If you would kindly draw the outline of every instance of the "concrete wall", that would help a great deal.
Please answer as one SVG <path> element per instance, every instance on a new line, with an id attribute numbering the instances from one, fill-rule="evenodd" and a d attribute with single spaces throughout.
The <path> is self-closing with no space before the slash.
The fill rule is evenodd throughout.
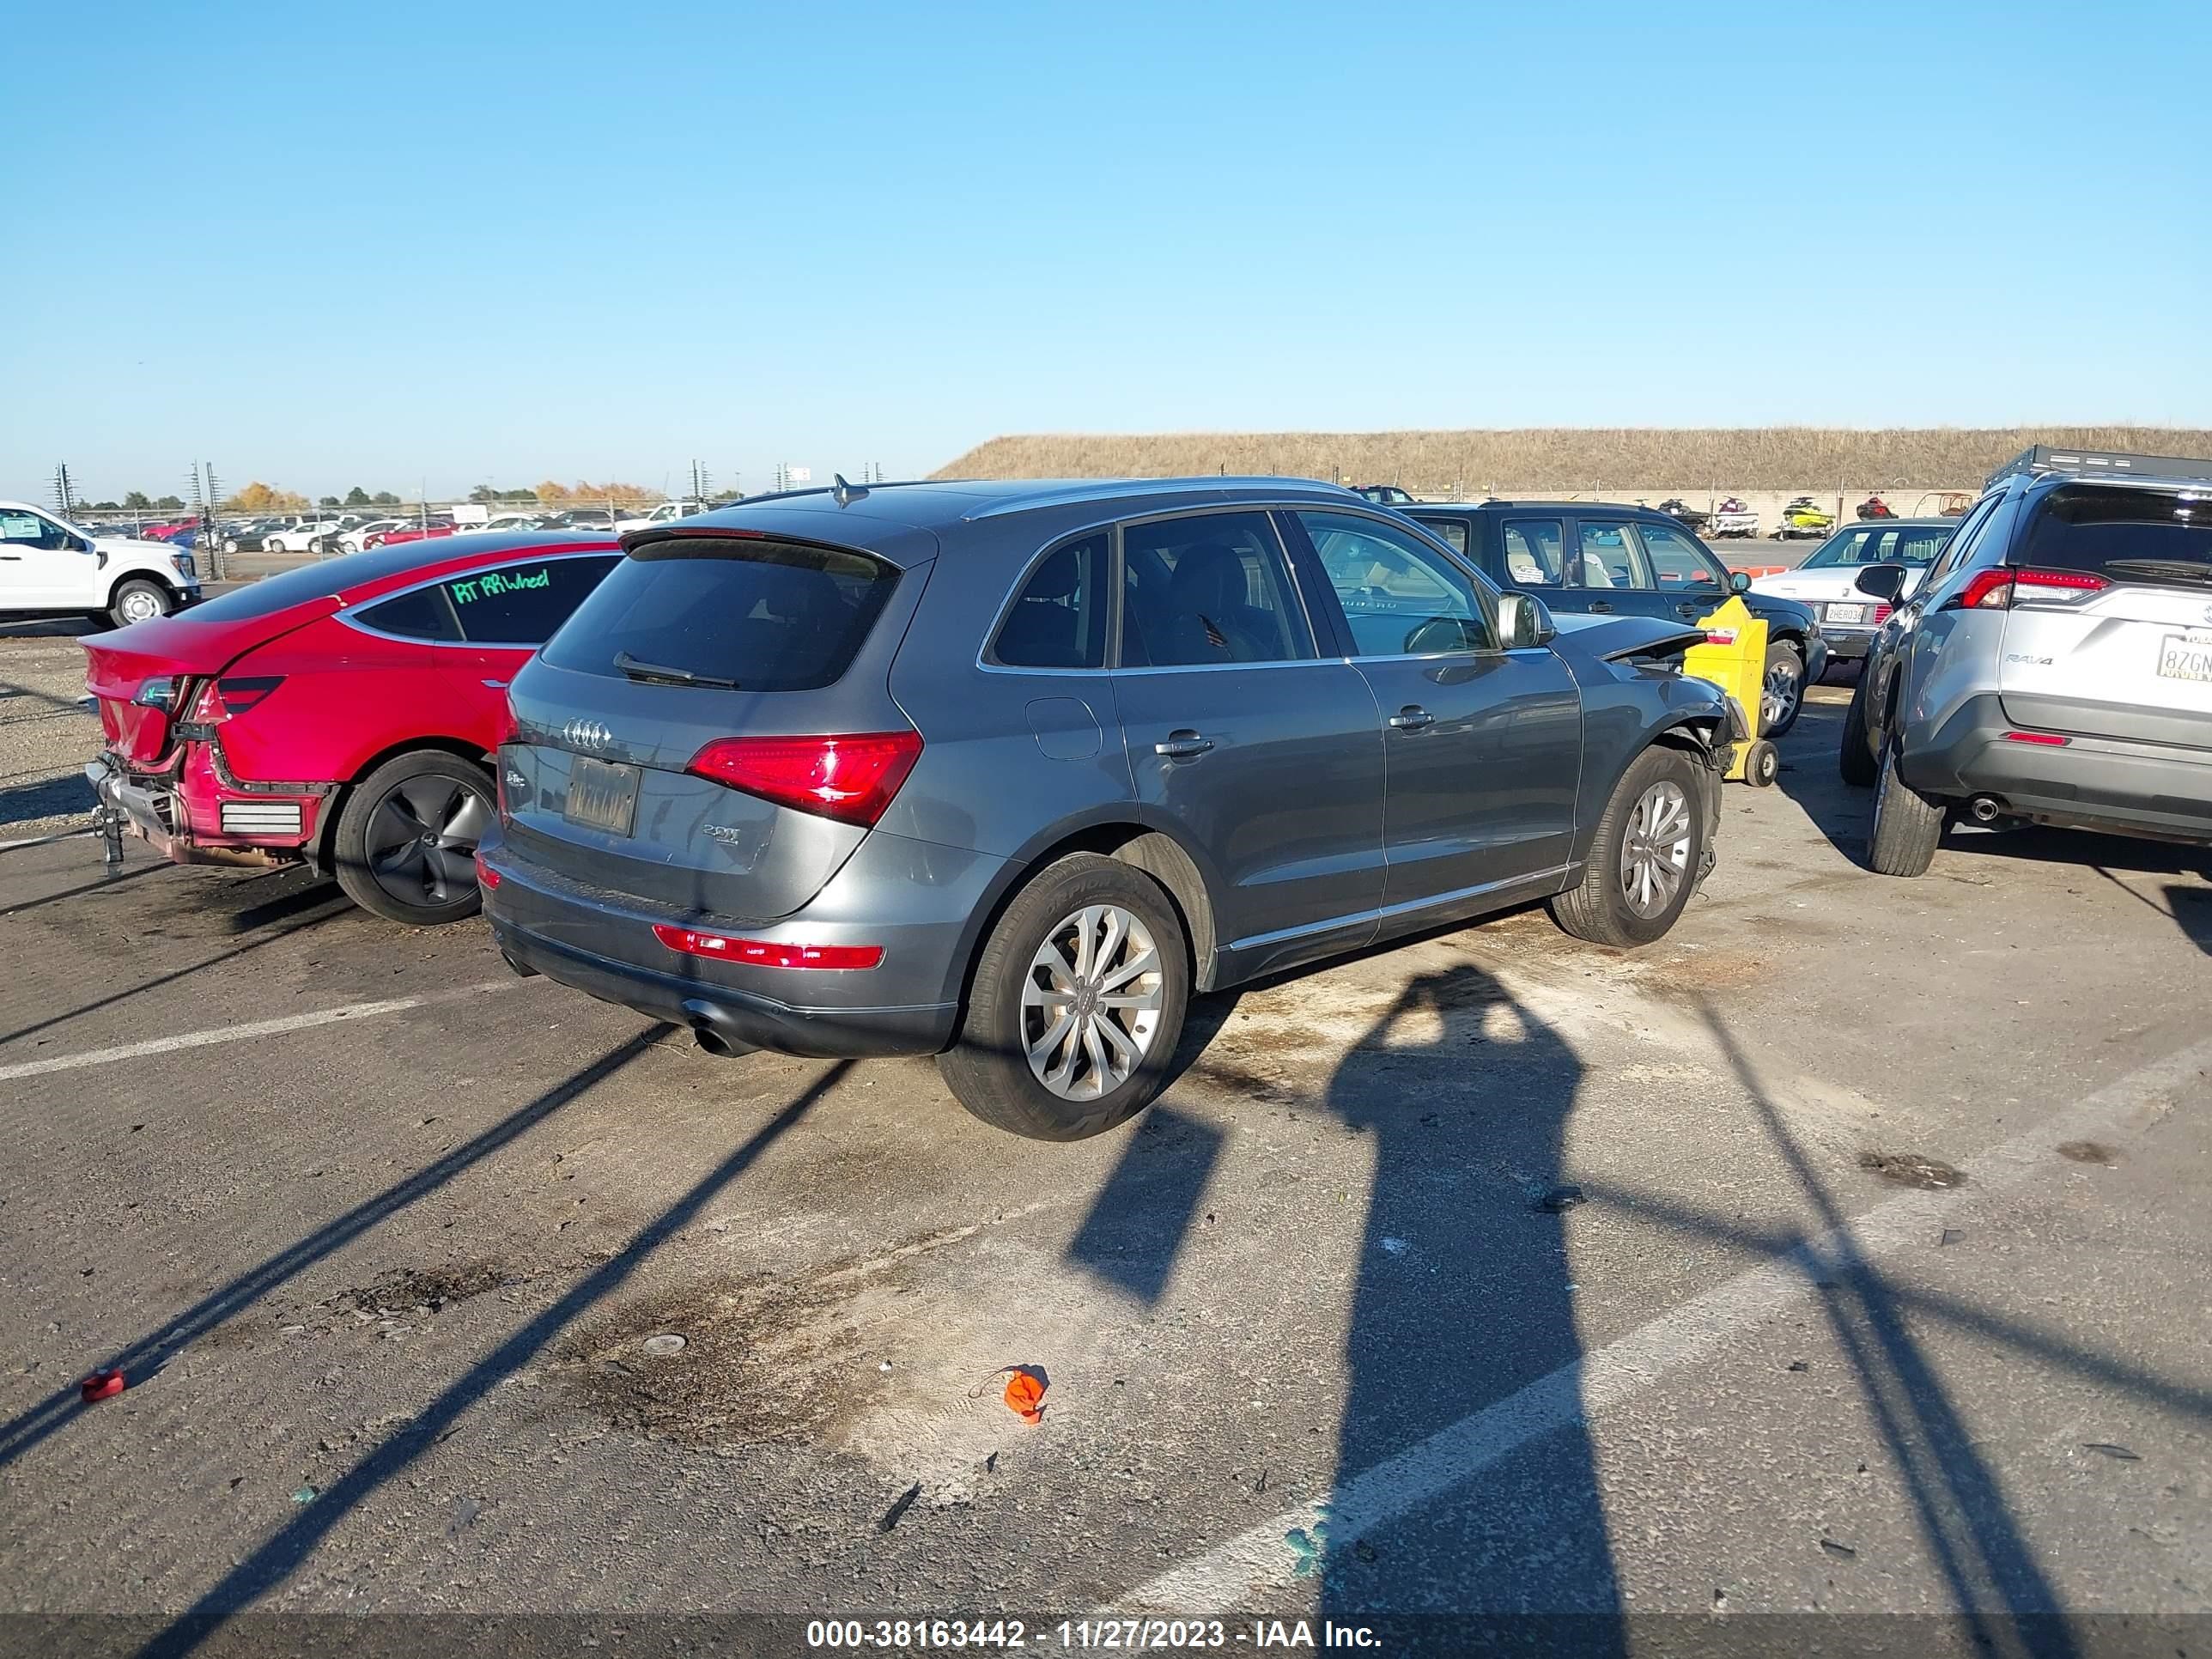
<path id="1" fill-rule="evenodd" d="M 1577 492 L 1519 489 L 1506 486 L 1470 488 L 1464 492 L 1467 499 L 1478 500 L 1493 495 L 1501 498 L 1623 502 L 1656 507 L 1663 501 L 1677 497 L 1694 510 L 1711 511 L 1731 493 L 1759 515 L 1761 533 L 1769 535 L 1780 522 L 1782 509 L 1795 495 L 1808 495 L 1826 511 L 1838 513 L 1838 494 L 1834 485 L 1789 491 L 1731 490 L 1723 486 L 1609 488 Z M 1839 520 L 1852 522 L 1857 504 L 1874 494 L 1880 494 L 1899 517 L 1933 516 L 1942 513 L 1944 491 L 1919 487 L 1848 486 L 1841 492 Z M 1426 500 L 1448 499 L 1447 492 L 1414 489 L 1414 495 Z M 1979 492 L 1978 485 L 1961 485 L 1958 491 L 1970 502 Z"/>

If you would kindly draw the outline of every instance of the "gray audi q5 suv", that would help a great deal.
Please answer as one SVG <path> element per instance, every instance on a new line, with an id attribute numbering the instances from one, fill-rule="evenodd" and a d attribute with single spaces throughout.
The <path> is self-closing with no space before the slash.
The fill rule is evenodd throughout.
<path id="1" fill-rule="evenodd" d="M 500 822 L 480 848 L 489 919 L 509 964 L 689 1027 L 714 1053 L 762 1048 L 817 1056 L 935 1053 L 954 1093 L 980 1117 L 1023 1135 L 1074 1139 L 1125 1120 L 1162 1086 L 1190 995 L 1414 931 L 1541 897 L 1571 933 L 1624 946 L 1665 933 L 1709 867 L 1719 771 L 1743 723 L 1719 690 L 1679 670 L 1696 629 L 1644 617 L 1551 619 L 1537 600 L 1499 592 L 1417 525 L 1335 487 L 1291 480 L 847 485 L 764 500 L 630 534 L 623 561 L 511 686 L 514 732 L 499 753 Z"/>

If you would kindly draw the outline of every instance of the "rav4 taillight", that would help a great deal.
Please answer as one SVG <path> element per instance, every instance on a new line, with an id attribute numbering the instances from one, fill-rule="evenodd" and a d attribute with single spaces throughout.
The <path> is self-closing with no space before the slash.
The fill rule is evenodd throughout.
<path id="1" fill-rule="evenodd" d="M 2068 602 L 2083 599 L 2111 586 L 2106 578 L 2091 573 L 1998 567 L 1978 572 L 1944 609 L 2008 609 L 2019 599 L 2031 599 Z"/>
<path id="2" fill-rule="evenodd" d="M 690 773 L 793 809 L 870 828 L 879 819 L 908 776 L 924 746 L 919 732 L 909 731 L 811 737 L 734 738 L 711 741 L 695 755 L 686 769 Z"/>

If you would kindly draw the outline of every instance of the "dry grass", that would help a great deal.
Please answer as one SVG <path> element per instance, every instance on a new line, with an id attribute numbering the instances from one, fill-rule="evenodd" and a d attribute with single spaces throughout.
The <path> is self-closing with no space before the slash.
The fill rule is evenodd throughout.
<path id="1" fill-rule="evenodd" d="M 1034 434 L 996 437 L 970 450 L 933 475 L 939 477 L 1175 477 L 1225 472 L 1398 483 L 1417 492 L 1589 491 L 1637 486 L 1788 490 L 1844 486 L 1949 488 L 1978 486 L 1990 471 L 2032 443 L 2174 455 L 2212 455 L 2212 430 L 2141 427 L 1884 429 L 1784 427 L 1741 429 L 1550 428 L 1323 434 Z"/>

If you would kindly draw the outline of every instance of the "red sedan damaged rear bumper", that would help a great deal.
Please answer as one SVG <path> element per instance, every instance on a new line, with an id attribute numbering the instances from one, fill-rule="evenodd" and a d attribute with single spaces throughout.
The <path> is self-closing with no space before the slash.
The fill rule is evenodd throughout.
<path id="1" fill-rule="evenodd" d="M 316 782 L 244 783 L 231 775 L 215 744 L 189 742 L 179 745 L 161 771 L 136 770 L 112 751 L 104 754 L 84 769 L 101 807 L 118 827 L 136 835 L 172 862 L 267 866 L 311 859 L 320 838 L 325 808 L 334 785 Z"/>

